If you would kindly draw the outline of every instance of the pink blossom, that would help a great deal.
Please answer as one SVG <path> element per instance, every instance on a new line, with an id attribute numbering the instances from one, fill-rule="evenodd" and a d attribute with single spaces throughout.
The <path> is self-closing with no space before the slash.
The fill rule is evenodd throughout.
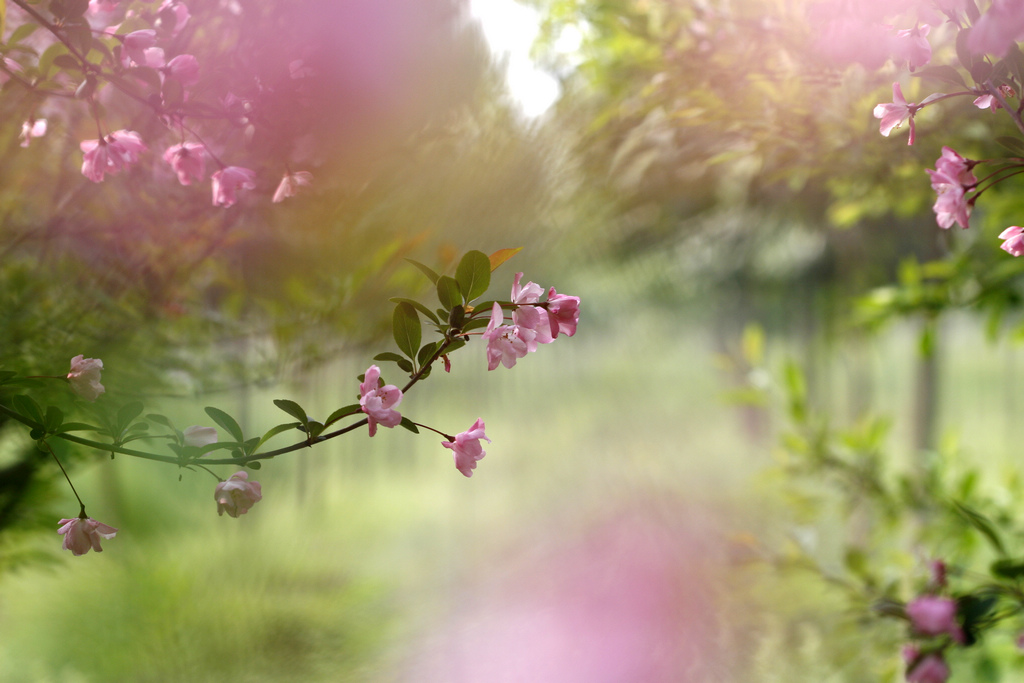
<path id="1" fill-rule="evenodd" d="M 1004 230 L 998 237 L 1005 242 L 999 247 L 1016 258 L 1024 254 L 1024 228 L 1017 226 L 1011 226 Z"/>
<path id="2" fill-rule="evenodd" d="M 557 337 L 559 333 L 565 334 L 570 337 L 574 335 L 578 325 L 580 298 L 557 293 L 552 286 L 548 293 L 548 306 L 547 311 L 551 326 L 552 337 Z"/>
<path id="3" fill-rule="evenodd" d="M 137 162 L 139 153 L 148 150 L 135 131 L 120 130 L 108 134 L 105 138 L 82 141 L 79 148 L 84 152 L 82 171 L 83 175 L 94 182 L 102 182 L 105 173 L 115 174 Z"/>
<path id="4" fill-rule="evenodd" d="M 495 370 L 499 363 L 510 369 L 515 365 L 517 359 L 524 357 L 531 350 L 536 350 L 535 332 L 517 325 L 503 325 L 503 314 L 500 306 L 496 301 L 493 306 L 491 319 L 481 338 L 487 341 L 488 370 Z"/>
<path id="5" fill-rule="evenodd" d="M 194 425 L 187 428 L 183 431 L 183 436 L 184 446 L 200 447 L 213 444 L 218 442 L 218 434 L 216 429 L 212 427 Z"/>
<path id="6" fill-rule="evenodd" d="M 943 148 L 942 155 L 936 162 L 936 169 L 926 169 L 931 177 L 931 185 L 938 195 L 933 207 L 938 225 L 946 229 L 956 223 L 965 229 L 969 227 L 969 217 L 973 207 L 973 198 L 968 198 L 966 193 L 977 184 L 977 180 L 971 171 L 976 162 L 966 159 L 947 146 Z"/>
<path id="7" fill-rule="evenodd" d="M 205 172 L 205 147 L 200 143 L 184 142 L 170 147 L 165 151 L 163 158 L 173 169 L 177 174 L 179 181 L 182 185 L 190 185 L 192 179 L 202 180 Z"/>
<path id="8" fill-rule="evenodd" d="M 185 86 L 190 86 L 196 84 L 199 80 L 199 65 L 197 60 L 192 54 L 181 54 L 171 59 L 164 68 L 165 73 L 179 81 Z"/>
<path id="9" fill-rule="evenodd" d="M 966 42 L 967 48 L 975 54 L 988 54 L 1003 57 L 1015 42 L 1024 40 L 1024 8 L 1019 0 L 995 0 L 986 13 L 974 25 L 969 31 Z"/>
<path id="10" fill-rule="evenodd" d="M 105 388 L 100 382 L 103 363 L 100 359 L 85 358 L 80 354 L 71 359 L 70 368 L 67 379 L 73 392 L 77 395 L 91 402 L 96 400 L 101 394 L 105 393 Z"/>
<path id="11" fill-rule="evenodd" d="M 988 108 L 992 111 L 1002 108 L 999 102 L 992 93 L 989 93 L 978 96 L 972 103 L 980 109 Z M 1004 99 L 1015 97 L 1015 91 L 1009 86 L 1004 84 L 999 87 L 1000 92 Z"/>
<path id="12" fill-rule="evenodd" d="M 920 104 L 908 103 L 903 95 L 901 87 L 898 82 L 893 82 L 893 103 L 880 103 L 873 109 L 873 117 L 881 119 L 879 131 L 882 135 L 888 137 L 892 130 L 900 127 L 903 121 L 909 119 L 909 130 L 908 145 L 912 145 L 915 140 L 916 132 L 914 118 L 917 111 L 938 98 L 943 97 L 944 93 L 935 93 L 925 98 Z"/>
<path id="13" fill-rule="evenodd" d="M 964 634 L 956 618 L 957 605 L 954 599 L 927 595 L 915 599 L 906 606 L 906 611 L 915 632 L 924 635 L 932 636 L 948 634 L 958 643 L 964 643 Z"/>
<path id="14" fill-rule="evenodd" d="M 940 653 L 931 653 L 921 656 L 916 647 L 907 646 L 902 653 L 907 664 L 906 679 L 909 683 L 946 683 L 950 675 L 948 666 Z"/>
<path id="15" fill-rule="evenodd" d="M 89 5 L 89 13 L 107 13 L 115 11 L 118 8 L 119 0 L 90 0 Z"/>
<path id="16" fill-rule="evenodd" d="M 134 31 L 124 36 L 117 36 L 121 39 L 122 45 L 122 62 L 124 66 L 128 66 L 130 61 L 141 66 L 147 64 L 145 53 L 146 50 L 156 45 L 156 30 L 148 29 Z"/>
<path id="17" fill-rule="evenodd" d="M 926 37 L 930 30 L 930 26 L 926 24 L 919 27 L 898 31 L 893 42 L 893 50 L 896 57 L 901 61 L 907 61 L 911 71 L 926 65 L 930 62 L 932 53 L 930 45 Z"/>
<path id="18" fill-rule="evenodd" d="M 164 67 L 166 63 L 164 49 L 157 47 L 152 47 L 144 50 L 142 55 L 144 60 L 138 65 L 156 69 L 160 69 Z"/>
<path id="19" fill-rule="evenodd" d="M 44 136 L 47 131 L 47 123 L 46 119 L 29 119 L 23 123 L 20 136 L 21 141 L 20 146 L 24 148 L 29 147 L 31 138 Z"/>
<path id="20" fill-rule="evenodd" d="M 101 539 L 111 539 L 117 534 L 117 529 L 87 517 L 60 519 L 57 533 L 64 534 L 63 549 L 72 551 L 73 555 L 77 556 L 84 555 L 91 549 L 102 553 Z"/>
<path id="21" fill-rule="evenodd" d="M 248 482 L 248 472 L 240 471 L 232 475 L 225 481 L 220 482 L 215 489 L 215 499 L 217 503 L 219 517 L 226 511 L 229 516 L 237 518 L 240 514 L 246 514 L 251 507 L 262 499 L 261 486 L 257 481 Z"/>
<path id="22" fill-rule="evenodd" d="M 396 385 L 389 385 L 379 386 L 380 370 L 376 365 L 371 365 L 364 375 L 364 380 L 360 385 L 360 405 L 363 412 L 367 414 L 369 427 L 369 436 L 374 436 L 377 429 L 377 424 L 392 428 L 400 424 L 402 418 L 400 413 L 393 408 L 401 403 L 402 397 L 402 392 Z"/>
<path id="23" fill-rule="evenodd" d="M 454 442 L 444 440 L 441 445 L 452 450 L 456 467 L 465 477 L 471 477 L 478 461 L 487 454 L 482 448 L 480 441 L 481 439 L 491 443 L 484 433 L 485 426 L 481 417 L 468 430 L 457 434 Z"/>
<path id="24" fill-rule="evenodd" d="M 238 188 L 251 190 L 255 188 L 255 172 L 246 168 L 234 166 L 229 166 L 215 172 L 212 176 L 212 193 L 214 206 L 230 207 L 236 203 L 236 192 Z"/>
<path id="25" fill-rule="evenodd" d="M 524 330 L 531 330 L 535 332 L 532 338 L 528 340 L 529 351 L 535 351 L 537 343 L 550 343 L 553 339 L 547 311 L 543 308 L 524 304 L 538 303 L 540 297 L 543 293 L 544 289 L 532 281 L 520 287 L 520 282 L 523 272 L 518 272 L 515 277 L 511 293 L 511 302 L 519 305 L 512 313 L 513 324 Z"/>
<path id="26" fill-rule="evenodd" d="M 296 195 L 300 186 L 307 186 L 311 184 L 313 177 L 311 173 L 304 171 L 286 173 L 283 177 L 273 196 L 273 203 L 279 203 L 285 199 Z"/>
<path id="27" fill-rule="evenodd" d="M 177 35 L 185 26 L 190 18 L 190 13 L 188 7 L 183 3 L 176 0 L 165 0 L 159 8 L 158 12 L 160 19 L 160 26 L 164 29 L 164 23 L 169 21 L 163 18 L 167 17 L 174 22 L 168 27 L 173 35 Z"/>

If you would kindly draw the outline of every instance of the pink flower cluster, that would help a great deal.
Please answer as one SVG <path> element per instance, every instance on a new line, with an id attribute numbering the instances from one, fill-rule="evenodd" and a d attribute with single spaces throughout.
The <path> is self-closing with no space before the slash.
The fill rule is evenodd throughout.
<path id="1" fill-rule="evenodd" d="M 520 286 L 523 273 L 516 273 L 511 293 L 512 325 L 504 324 L 505 320 L 501 305 L 495 302 L 492 308 L 491 319 L 482 337 L 487 343 L 488 370 L 495 370 L 499 364 L 512 368 L 518 359 L 537 349 L 538 345 L 550 343 L 560 335 L 574 336 L 579 318 L 579 297 L 558 294 L 553 286 L 549 289 L 546 302 L 541 303 L 540 298 L 545 290 L 532 281 Z"/>
<path id="2" fill-rule="evenodd" d="M 138 161 L 138 155 L 148 149 L 136 131 L 119 130 L 111 133 L 103 138 L 81 141 L 80 148 L 83 153 L 82 175 L 94 182 L 101 182 L 106 174 L 114 175 L 134 164 Z"/>
<path id="3" fill-rule="evenodd" d="M 974 202 L 974 198 L 968 198 L 966 193 L 977 187 L 978 181 L 971 171 L 976 162 L 965 159 L 949 146 L 943 146 L 942 155 L 936 162 L 936 169 L 926 169 L 931 178 L 931 184 L 937 195 L 937 199 L 933 207 L 938 225 L 946 230 L 955 223 L 965 229 L 969 227 L 969 218 Z"/>

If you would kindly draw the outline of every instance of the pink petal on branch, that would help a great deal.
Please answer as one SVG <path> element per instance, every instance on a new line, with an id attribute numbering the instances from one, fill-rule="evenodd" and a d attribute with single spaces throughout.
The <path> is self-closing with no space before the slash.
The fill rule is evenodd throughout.
<path id="1" fill-rule="evenodd" d="M 84 555 L 91 549 L 102 553 L 101 539 L 112 539 L 119 530 L 90 518 L 66 518 L 59 521 L 60 526 L 57 532 L 64 535 L 63 549 L 72 551 L 73 555 L 77 556 Z"/>
<path id="2" fill-rule="evenodd" d="M 248 480 L 248 472 L 240 471 L 232 475 L 225 481 L 219 483 L 215 489 L 215 497 L 218 507 L 218 516 L 223 515 L 226 511 L 229 516 L 237 518 L 240 514 L 246 514 L 251 507 L 262 499 L 261 486 L 258 482 Z"/>
<path id="3" fill-rule="evenodd" d="M 1018 257 L 1024 254 L 1024 228 L 1017 226 L 1011 226 L 1000 233 L 999 238 L 1005 242 L 999 247 L 1013 256 Z"/>
<path id="4" fill-rule="evenodd" d="M 403 395 L 401 390 L 395 385 L 389 385 L 379 386 L 380 371 L 377 365 L 371 365 L 364 375 L 364 380 L 360 385 L 360 402 L 361 410 L 368 415 L 369 434 L 372 438 L 376 433 L 378 424 L 391 428 L 401 423 L 401 414 L 393 408 L 401 403 Z"/>
<path id="5" fill-rule="evenodd" d="M 173 169 L 182 185 L 190 185 L 193 178 L 201 182 L 205 173 L 205 147 L 200 143 L 184 142 L 170 147 L 164 152 L 163 158 Z"/>
<path id="6" fill-rule="evenodd" d="M 171 77 L 179 81 L 185 86 L 195 85 L 199 80 L 199 65 L 197 60 L 192 54 L 181 54 L 171 59 L 163 70 Z"/>
<path id="7" fill-rule="evenodd" d="M 84 355 L 79 355 L 71 359 L 70 371 L 67 375 L 67 379 L 73 392 L 79 396 L 89 401 L 95 401 L 101 394 L 105 393 L 105 388 L 101 383 L 101 372 L 103 368 L 103 363 L 101 359 L 84 358 Z"/>
<path id="8" fill-rule="evenodd" d="M 442 446 L 453 450 L 453 456 L 456 467 L 464 476 L 471 477 L 478 461 L 487 455 L 479 441 L 484 440 L 491 444 L 491 440 L 484 434 L 485 426 L 481 417 L 468 430 L 457 434 L 454 441 L 443 441 Z"/>
<path id="9" fill-rule="evenodd" d="M 183 430 L 183 441 L 186 446 L 201 447 L 213 444 L 218 442 L 218 433 L 215 428 L 206 426 L 193 425 Z"/>
<path id="10" fill-rule="evenodd" d="M 230 207 L 236 203 L 236 193 L 238 189 L 246 189 L 250 190 L 255 188 L 255 172 L 246 168 L 234 166 L 229 166 L 216 172 L 212 176 L 212 193 L 214 206 Z"/>

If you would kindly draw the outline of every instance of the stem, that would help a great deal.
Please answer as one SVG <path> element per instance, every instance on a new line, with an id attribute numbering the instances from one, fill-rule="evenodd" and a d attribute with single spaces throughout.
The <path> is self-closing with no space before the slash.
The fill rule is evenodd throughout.
<path id="1" fill-rule="evenodd" d="M 60 469 L 64 475 L 72 491 L 80 505 L 80 518 L 86 518 L 85 506 L 75 488 L 68 474 L 60 461 L 54 452 L 51 445 L 44 440 L 40 440 L 40 443 L 46 447 L 46 449 L 57 463 Z"/>
<path id="2" fill-rule="evenodd" d="M 429 430 L 438 434 L 442 436 L 449 441 L 454 441 L 456 438 L 430 426 L 415 422 L 411 423 L 417 426 Z"/>
<path id="3" fill-rule="evenodd" d="M 985 81 L 985 88 L 1001 106 L 1013 120 L 1019 130 L 1024 134 L 1024 122 L 1017 110 L 1010 108 L 1008 104 L 1000 91 L 1000 89 L 992 84 L 991 80 Z"/>

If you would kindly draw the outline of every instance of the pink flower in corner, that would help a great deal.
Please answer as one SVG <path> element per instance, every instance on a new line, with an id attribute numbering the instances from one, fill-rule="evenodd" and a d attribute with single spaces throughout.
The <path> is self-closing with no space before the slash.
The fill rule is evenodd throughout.
<path id="1" fill-rule="evenodd" d="M 89 401 L 95 401 L 101 394 L 105 393 L 105 387 L 100 383 L 103 364 L 101 359 L 84 358 L 84 355 L 78 355 L 71 360 L 70 371 L 67 376 L 72 391 L 79 396 Z"/>
<path id="2" fill-rule="evenodd" d="M 1016 258 L 1024 254 L 1024 228 L 1017 226 L 1011 226 L 1004 230 L 998 237 L 1005 242 L 999 247 Z"/>
<path id="3" fill-rule="evenodd" d="M 283 177 L 273 196 L 273 203 L 279 203 L 285 199 L 296 195 L 300 186 L 307 186 L 311 184 L 313 177 L 311 173 L 304 171 L 286 173 Z"/>
<path id="4" fill-rule="evenodd" d="M 465 477 L 471 477 L 478 461 L 487 455 L 479 441 L 484 440 L 491 444 L 491 440 L 485 436 L 485 426 L 482 418 L 478 418 L 476 422 L 466 431 L 460 433 L 455 436 L 455 441 L 443 441 L 441 445 L 452 450 L 456 467 Z"/>
<path id="5" fill-rule="evenodd" d="M 102 553 L 101 539 L 112 539 L 119 530 L 90 518 L 66 518 L 59 521 L 60 526 L 57 533 L 64 534 L 63 549 L 72 551 L 73 555 L 78 556 L 84 555 L 91 549 Z"/>
<path id="6" fill-rule="evenodd" d="M 163 158 L 173 169 L 182 185 L 190 185 L 193 178 L 198 181 L 203 179 L 205 172 L 205 149 L 202 144 L 189 142 L 172 145 L 165 151 Z"/>
<path id="7" fill-rule="evenodd" d="M 957 605 L 954 599 L 927 595 L 915 599 L 906 606 L 907 615 L 915 632 L 924 635 L 933 636 L 948 634 L 958 643 L 964 643 L 964 633 L 956 618 Z"/>
<path id="8" fill-rule="evenodd" d="M 212 176 L 212 193 L 214 206 L 230 207 L 236 203 L 236 192 L 239 188 L 250 190 L 255 188 L 255 172 L 246 168 L 234 166 L 229 166 L 215 172 Z"/>
<path id="9" fill-rule="evenodd" d="M 524 357 L 530 350 L 536 350 L 535 331 L 515 325 L 502 325 L 504 319 L 501 307 L 496 301 L 493 306 L 491 319 L 482 337 L 487 343 L 488 371 L 496 369 L 499 363 L 508 368 L 512 368 L 518 359 Z"/>
<path id="10" fill-rule="evenodd" d="M 217 485 L 215 491 L 215 499 L 217 503 L 219 516 L 226 512 L 229 516 L 237 518 L 240 514 L 245 514 L 254 504 L 262 499 L 261 486 L 257 481 L 248 482 L 248 472 L 240 471 L 232 475 L 226 480 Z"/>
<path id="11" fill-rule="evenodd" d="M 360 404 L 362 411 L 368 415 L 369 434 L 372 438 L 376 433 L 378 424 L 391 428 L 401 423 L 401 414 L 393 408 L 401 403 L 402 397 L 402 392 L 396 385 L 388 385 L 380 386 L 380 371 L 377 365 L 371 365 L 364 375 L 364 380 L 360 385 Z"/>

